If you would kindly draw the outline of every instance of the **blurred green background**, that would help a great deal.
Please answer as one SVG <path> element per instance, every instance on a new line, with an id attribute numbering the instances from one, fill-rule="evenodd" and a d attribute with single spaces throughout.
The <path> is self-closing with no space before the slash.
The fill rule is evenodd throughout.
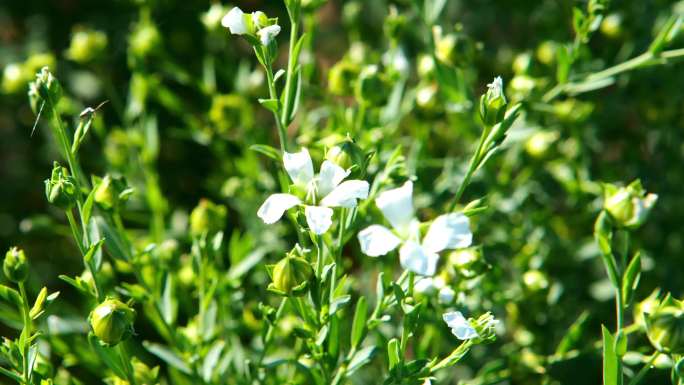
<path id="1" fill-rule="evenodd" d="M 171 223 L 180 223 L 202 196 L 229 205 L 229 230 L 254 227 L 248 213 L 255 212 L 263 194 L 244 181 L 267 169 L 253 169 L 247 147 L 254 143 L 276 143 L 270 119 L 255 101 L 267 93 L 249 46 L 229 36 L 207 13 L 212 2 L 191 0 L 171 1 L 4 0 L 0 5 L 0 66 L 3 70 L 0 121 L 0 250 L 17 243 L 28 251 L 41 283 L 64 291 L 60 301 L 66 307 L 79 307 L 78 297 L 56 278 L 58 274 L 80 274 L 80 259 L 60 214 L 46 203 L 43 185 L 58 154 L 47 129 L 40 124 L 31 137 L 35 117 L 26 96 L 28 82 L 42 65 L 50 65 L 71 98 L 62 108 L 74 115 L 107 99 L 81 159 L 87 173 L 101 175 L 128 161 L 136 137 L 116 137 L 153 115 L 160 134 L 159 156 L 154 162 Z M 597 181 L 627 182 L 640 177 L 646 189 L 659 195 L 658 203 L 636 239 L 645 254 L 639 300 L 658 287 L 679 296 L 683 293 L 682 266 L 684 238 L 680 222 L 684 215 L 684 91 L 684 65 L 674 64 L 643 69 L 619 76 L 613 86 L 550 104 L 541 103 L 539 91 L 525 94 L 526 122 L 515 127 L 507 140 L 507 148 L 481 171 L 463 201 L 486 195 L 491 208 L 478 220 L 476 235 L 493 267 L 480 294 L 497 308 L 507 326 L 507 335 L 492 353 L 509 368 L 513 384 L 541 384 L 542 372 L 563 384 L 597 384 L 600 373 L 600 355 L 589 353 L 556 365 L 539 358 L 551 355 L 567 329 L 584 310 L 590 314 L 586 334 L 597 340 L 602 322 L 612 325 L 613 306 L 592 236 L 593 221 L 601 205 Z M 524 71 L 544 90 L 554 85 L 554 45 L 572 40 L 572 6 L 584 3 L 568 1 L 505 0 L 457 1 L 448 1 L 441 23 L 447 30 L 456 27 L 471 43 L 460 53 L 468 72 L 470 92 L 478 96 L 494 75 L 501 74 L 507 84 L 520 73 L 521 59 L 530 58 Z M 328 69 L 361 39 L 374 61 L 388 48 L 386 18 L 392 5 L 404 10 L 406 1 L 328 1 L 308 21 L 316 29 L 303 108 L 311 112 L 325 102 L 317 99 L 326 84 Z M 460 171 L 445 172 L 444 161 L 465 163 L 478 129 L 464 124 L 458 113 L 417 111 L 403 120 L 398 131 L 409 149 L 411 137 L 423 140 L 422 155 L 414 159 L 425 202 L 445 202 L 456 187 Z M 611 16 L 594 35 L 582 57 L 582 71 L 599 70 L 644 52 L 664 19 L 684 6 L 673 1 L 615 1 L 608 7 Z M 412 68 L 418 65 L 417 54 L 424 49 L 417 24 L 409 18 L 401 28 L 400 41 Z M 232 3 L 247 11 L 260 10 L 286 18 L 280 1 L 244 1 Z M 133 202 L 126 222 L 143 230 L 147 212 L 144 204 Z M 102 31 L 88 49 L 72 45 L 72 38 L 81 31 Z M 531 287 L 524 279 L 529 271 L 542 271 L 541 287 Z M 654 372 L 648 384 L 669 383 L 665 372 Z M 144 104 L 136 111 L 129 100 L 144 92 Z M 684 38 L 674 40 L 673 48 L 684 46 Z M 508 97 L 520 90 L 508 86 Z M 413 77 L 408 82 L 414 86 L 421 80 Z"/>

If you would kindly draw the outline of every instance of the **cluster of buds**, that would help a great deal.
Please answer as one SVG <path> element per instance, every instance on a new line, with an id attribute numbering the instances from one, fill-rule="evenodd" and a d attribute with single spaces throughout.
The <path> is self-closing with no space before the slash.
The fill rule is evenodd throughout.
<path id="1" fill-rule="evenodd" d="M 270 46 L 271 42 L 275 42 L 274 38 L 280 33 L 281 28 L 277 23 L 277 18 L 268 18 L 266 14 L 260 11 L 247 14 L 243 12 L 240 8 L 235 7 L 222 18 L 221 23 L 224 27 L 228 28 L 233 35 L 241 35 L 253 45 L 257 45 Z"/>
<path id="2" fill-rule="evenodd" d="M 108 298 L 95 308 L 90 314 L 88 320 L 93 333 L 104 345 L 112 347 L 131 336 L 133 333 L 133 325 L 135 318 L 135 311 L 128 305 L 116 299 Z"/>
<path id="3" fill-rule="evenodd" d="M 15 283 L 22 283 L 27 279 L 29 271 L 29 265 L 25 254 L 23 250 L 16 247 L 11 247 L 6 253 L 3 263 L 3 271 L 7 279 Z"/>
<path id="4" fill-rule="evenodd" d="M 303 295 L 306 291 L 310 280 L 314 273 L 310 263 L 303 257 L 304 251 L 297 244 L 285 257 L 276 264 L 269 267 L 272 276 L 273 282 L 268 286 L 268 290 L 277 294 L 287 296 L 293 295 L 296 296 Z"/>
<path id="5" fill-rule="evenodd" d="M 50 203 L 62 209 L 67 210 L 75 205 L 77 193 L 73 177 L 68 174 L 68 170 L 54 161 L 54 163 L 50 179 L 45 180 L 45 191 L 47 199 Z"/>
<path id="6" fill-rule="evenodd" d="M 645 324 L 647 335 L 651 343 L 658 351 L 669 354 L 675 354 L 679 355 L 684 354 L 684 303 L 668 294 L 664 298 L 648 308 L 642 308 L 643 318 Z"/>
<path id="7" fill-rule="evenodd" d="M 604 208 L 610 215 L 616 225 L 621 228 L 634 229 L 640 227 L 646 220 L 650 211 L 657 200 L 657 195 L 652 193 L 646 193 L 642 186 L 640 180 L 636 180 L 625 187 L 620 187 L 610 184 L 603 184 L 604 198 Z"/>
<path id="8" fill-rule="evenodd" d="M 224 228 L 227 215 L 227 210 L 225 206 L 216 204 L 206 199 L 201 199 L 197 207 L 194 208 L 190 216 L 190 232 L 193 237 L 200 237 L 205 234 L 213 235 Z"/>

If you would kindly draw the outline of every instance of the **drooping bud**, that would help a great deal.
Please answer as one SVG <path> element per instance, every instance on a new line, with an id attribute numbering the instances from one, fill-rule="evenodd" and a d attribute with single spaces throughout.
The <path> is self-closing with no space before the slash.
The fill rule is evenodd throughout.
<path id="1" fill-rule="evenodd" d="M 29 271 L 28 261 L 23 250 L 16 247 L 11 247 L 6 254 L 3 263 L 3 271 L 6 277 L 11 281 L 15 283 L 22 283 L 27 279 Z"/>
<path id="2" fill-rule="evenodd" d="M 362 149 L 350 138 L 346 138 L 346 139 L 328 150 L 326 154 L 326 159 L 345 169 L 349 169 L 355 165 L 362 169 L 365 165 L 365 157 Z"/>
<path id="3" fill-rule="evenodd" d="M 133 325 L 135 318 L 135 311 L 130 307 L 124 303 L 116 299 L 109 298 L 96 307 L 89 315 L 89 321 L 92 332 L 107 346 L 114 346 L 131 336 L 133 332 Z"/>
<path id="4" fill-rule="evenodd" d="M 652 193 L 646 193 L 641 184 L 640 180 L 636 180 L 625 187 L 620 187 L 610 184 L 604 184 L 604 208 L 610 215 L 617 226 L 632 229 L 637 228 L 643 224 L 647 218 L 650 211 L 657 200 L 657 195 Z"/>
<path id="5" fill-rule="evenodd" d="M 75 205 L 77 193 L 73 178 L 68 174 L 68 170 L 64 167 L 60 166 L 57 162 L 54 162 L 52 173 L 49 179 L 45 180 L 45 191 L 47 199 L 50 203 L 62 209 L 67 210 Z"/>
<path id="6" fill-rule="evenodd" d="M 273 267 L 272 274 L 273 281 L 269 286 L 269 290 L 276 292 L 282 295 L 300 295 L 304 294 L 308 286 L 309 281 L 313 274 L 313 269 L 308 261 L 301 257 L 301 249 L 297 246 Z"/>
<path id="7" fill-rule="evenodd" d="M 488 91 L 481 96 L 479 110 L 482 121 L 487 125 L 491 126 L 503 120 L 506 111 L 507 101 L 503 89 L 503 79 L 498 75 L 492 82 L 487 85 Z"/>
<path id="8" fill-rule="evenodd" d="M 190 232 L 192 236 L 199 237 L 206 233 L 207 234 L 213 234 L 224 229 L 227 214 L 227 210 L 225 206 L 216 204 L 206 199 L 201 199 L 197 207 L 194 208 L 190 216 Z"/>
<path id="9" fill-rule="evenodd" d="M 651 343 L 658 351 L 669 354 L 684 354 L 684 305 L 681 301 L 674 299 L 669 293 L 659 304 L 657 308 L 650 313 L 644 313 L 647 335 Z"/>
<path id="10" fill-rule="evenodd" d="M 110 175 L 106 175 L 95 187 L 96 191 L 94 196 L 94 200 L 103 210 L 113 210 L 118 208 L 119 204 L 125 202 L 132 192 L 132 189 L 128 187 L 124 177 L 114 177 Z"/>

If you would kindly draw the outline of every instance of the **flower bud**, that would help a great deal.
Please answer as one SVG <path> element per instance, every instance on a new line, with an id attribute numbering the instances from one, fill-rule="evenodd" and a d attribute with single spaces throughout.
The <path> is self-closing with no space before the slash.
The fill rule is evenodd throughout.
<path id="1" fill-rule="evenodd" d="M 147 58 L 160 49 L 162 41 L 162 37 L 157 27 L 149 20 L 141 20 L 134 28 L 134 29 L 129 37 L 129 53 L 133 58 L 143 60 Z"/>
<path id="2" fill-rule="evenodd" d="M 621 14 L 614 13 L 605 16 L 602 21 L 600 27 L 600 31 L 606 36 L 612 39 L 616 39 L 620 37 L 623 31 L 622 26 L 623 21 Z"/>
<path id="3" fill-rule="evenodd" d="M 43 67 L 36 75 L 35 86 L 35 90 L 42 101 L 50 102 L 56 105 L 62 95 L 62 89 L 58 81 L 50 71 L 48 67 Z"/>
<path id="4" fill-rule="evenodd" d="M 649 212 L 657 201 L 657 194 L 646 193 L 639 180 L 636 180 L 625 187 L 619 187 L 609 184 L 604 184 L 604 208 L 610 215 L 618 227 L 633 229 L 637 228 L 643 224 L 648 216 Z"/>
<path id="5" fill-rule="evenodd" d="M 331 93 L 340 96 L 350 96 L 353 92 L 353 86 L 360 72 L 358 65 L 348 60 L 341 60 L 332 67 L 330 69 L 328 75 L 328 87 Z"/>
<path id="6" fill-rule="evenodd" d="M 382 105 L 387 99 L 389 92 L 389 84 L 384 75 L 379 70 L 378 65 L 370 65 L 361 70 L 357 83 L 355 91 L 357 100 L 362 104 L 375 105 Z"/>
<path id="7" fill-rule="evenodd" d="M 7 252 L 3 264 L 3 271 L 6 277 L 11 281 L 15 283 L 22 283 L 27 279 L 29 270 L 28 263 L 24 251 L 16 247 L 11 247 Z"/>
<path id="8" fill-rule="evenodd" d="M 92 311 L 89 316 L 89 321 L 92 332 L 107 346 L 114 346 L 131 336 L 133 332 L 133 325 L 135 317 L 135 311 L 127 305 L 118 300 L 109 298 L 105 300 Z"/>
<path id="9" fill-rule="evenodd" d="M 74 206 L 76 202 L 76 188 L 74 182 L 73 177 L 69 176 L 67 169 L 54 162 L 52 173 L 50 179 L 45 180 L 45 191 L 47 199 L 50 203 L 62 209 L 67 210 Z"/>
<path id="10" fill-rule="evenodd" d="M 158 366 L 151 368 L 141 361 L 134 357 L 131 362 L 133 367 L 134 377 L 136 385 L 158 385 L 159 370 Z M 112 385 L 130 385 L 129 381 L 116 377 L 112 377 Z"/>
<path id="11" fill-rule="evenodd" d="M 28 75 L 20 63 L 10 63 L 6 65 L 3 71 L 2 84 L 2 89 L 5 93 L 9 94 L 13 94 L 18 93 L 24 90 L 26 85 L 30 79 Z"/>
<path id="12" fill-rule="evenodd" d="M 363 167 L 365 162 L 365 157 L 362 149 L 350 138 L 346 138 L 345 140 L 331 148 L 326 154 L 326 159 L 347 170 L 354 166 Z"/>
<path id="13" fill-rule="evenodd" d="M 107 46 L 108 41 L 107 36 L 104 32 L 90 29 L 82 29 L 75 31 L 72 35 L 70 45 L 66 52 L 66 56 L 77 63 L 86 64 L 101 57 Z"/>
<path id="14" fill-rule="evenodd" d="M 499 76 L 493 80 L 493 82 L 487 85 L 488 89 L 486 93 L 480 98 L 480 106 L 479 110 L 482 121 L 487 125 L 491 126 L 503 120 L 506 111 L 507 101 L 503 89 L 503 79 Z"/>
<path id="15" fill-rule="evenodd" d="M 646 326 L 645 319 L 645 314 L 652 314 L 659 305 L 660 289 L 656 289 L 645 299 L 640 302 L 636 303 L 634 307 L 634 320 L 635 324 L 639 325 L 643 328 L 647 327 Z"/>
<path id="16" fill-rule="evenodd" d="M 225 206 L 216 204 L 206 199 L 201 199 L 197 207 L 194 208 L 190 216 L 190 232 L 192 236 L 199 237 L 206 233 L 207 234 L 212 234 L 222 230 L 224 228 L 227 215 L 227 210 Z"/>
<path id="17" fill-rule="evenodd" d="M 117 209 L 120 203 L 125 202 L 132 191 L 127 185 L 125 179 L 121 177 L 113 177 L 110 175 L 106 175 L 95 188 L 96 190 L 94 197 L 94 201 L 98 204 L 99 207 L 105 210 L 110 210 Z"/>
<path id="18" fill-rule="evenodd" d="M 296 250 L 290 253 L 275 265 L 272 272 L 273 282 L 269 288 L 284 295 L 302 295 L 305 291 L 308 285 L 309 280 L 313 274 L 313 270 L 308 261 L 298 255 Z"/>
<path id="19" fill-rule="evenodd" d="M 525 143 L 525 149 L 527 153 L 531 156 L 535 158 L 543 158 L 547 154 L 549 149 L 558 139 L 560 135 L 557 131 L 538 131 L 531 136 Z"/>
<path id="20" fill-rule="evenodd" d="M 652 345 L 660 352 L 671 354 L 684 354 L 684 305 L 681 301 L 674 299 L 669 293 L 659 304 L 657 308 L 651 313 L 644 313 L 647 335 Z"/>
<path id="21" fill-rule="evenodd" d="M 476 247 L 461 249 L 451 252 L 448 257 L 449 266 L 454 269 L 456 274 L 468 279 L 473 278 L 482 274 L 487 271 L 490 267 L 484 258 L 481 248 Z"/>

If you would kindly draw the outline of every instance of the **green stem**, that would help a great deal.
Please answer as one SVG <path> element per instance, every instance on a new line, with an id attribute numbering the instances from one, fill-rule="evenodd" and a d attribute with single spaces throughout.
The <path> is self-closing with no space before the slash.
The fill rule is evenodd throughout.
<path id="1" fill-rule="evenodd" d="M 616 295 L 616 335 L 623 329 L 624 325 L 624 303 L 620 286 L 615 289 Z M 617 381 L 617 385 L 622 385 L 624 380 L 623 365 L 620 358 L 617 363 L 618 376 Z M 620 283 L 622 280 L 620 278 Z"/>
<path id="2" fill-rule="evenodd" d="M 32 321 L 30 315 L 29 302 L 24 283 L 20 281 L 18 284 L 22 301 L 23 328 L 22 333 L 24 336 L 22 350 L 23 360 L 23 378 L 26 385 L 31 385 L 31 378 L 29 364 L 29 357 L 30 343 L 28 343 L 32 333 Z"/>
<path id="3" fill-rule="evenodd" d="M 294 52 L 297 42 L 299 26 L 299 17 L 290 18 L 291 25 L 289 47 L 288 63 L 286 76 L 286 80 L 284 92 L 284 105 L 281 112 L 280 121 L 280 125 L 287 128 L 293 108 L 292 103 L 295 68 L 296 63 L 299 57 L 295 57 Z M 297 12 L 298 17 L 299 12 Z"/>
<path id="4" fill-rule="evenodd" d="M 119 353 L 122 364 L 126 373 L 127 380 L 130 385 L 137 385 L 136 383 L 133 366 L 132 365 L 131 359 L 125 346 L 125 342 L 121 342 L 118 346 Z"/>
<path id="5" fill-rule="evenodd" d="M 625 72 L 654 65 L 671 63 L 677 59 L 684 57 L 684 48 L 665 51 L 655 54 L 649 51 L 626 61 L 610 67 L 595 73 L 590 74 L 579 80 L 574 82 L 558 84 L 546 93 L 541 99 L 547 103 L 576 86 L 583 83 L 596 82 L 610 78 Z M 581 94 L 581 91 L 576 92 Z"/>
<path id="6" fill-rule="evenodd" d="M 263 50 L 266 64 L 264 65 L 267 78 L 268 87 L 269 91 L 269 97 L 274 100 L 279 101 L 279 99 L 275 85 L 274 76 L 270 57 L 268 53 L 268 48 Z M 281 109 L 281 107 L 278 107 L 277 111 L 273 111 L 273 113 L 278 131 L 280 146 L 282 152 L 286 152 L 288 148 L 286 140 L 287 137 L 286 132 L 284 127 L 281 123 L 278 113 Z"/>
<path id="7" fill-rule="evenodd" d="M 481 153 L 487 138 L 491 130 L 488 126 L 482 131 L 477 148 L 470 160 L 469 164 L 468 169 L 449 207 L 449 212 L 453 212 L 455 208 L 466 188 L 469 184 L 472 177 L 477 169 L 481 159 Z"/>
<path id="8" fill-rule="evenodd" d="M 649 359 L 640 370 L 630 381 L 627 385 L 635 385 L 639 384 L 648 371 L 650 370 L 659 354 L 658 352 L 654 352 L 650 357 Z"/>
<path id="9" fill-rule="evenodd" d="M 74 216 L 73 215 L 72 210 L 73 209 L 69 208 L 64 211 L 68 220 L 73 236 L 82 255 L 85 256 L 86 252 L 85 245 L 84 245 L 82 237 Z"/>

